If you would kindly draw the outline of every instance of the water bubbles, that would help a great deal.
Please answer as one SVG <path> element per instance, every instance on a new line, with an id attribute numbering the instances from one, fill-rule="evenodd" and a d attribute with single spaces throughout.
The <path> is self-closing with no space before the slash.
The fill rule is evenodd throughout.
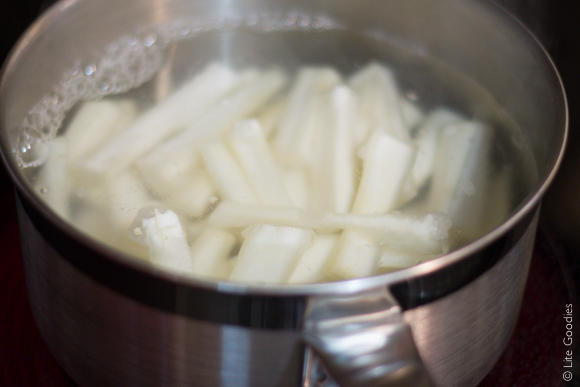
<path id="1" fill-rule="evenodd" d="M 208 32 L 213 30 L 217 28 L 215 27 L 217 24 L 218 23 L 216 18 L 212 18 L 210 17 L 206 19 L 205 19 L 200 23 L 202 28 L 201 27 L 201 31 Z"/>
<path id="2" fill-rule="evenodd" d="M 111 87 L 111 83 L 110 81 L 105 79 L 106 80 L 102 80 L 99 84 L 99 89 L 103 92 L 107 92 Z"/>
<path id="3" fill-rule="evenodd" d="M 96 64 L 89 64 L 84 68 L 84 72 L 87 76 L 91 76 L 92 75 L 96 72 L 97 68 Z"/>
<path id="4" fill-rule="evenodd" d="M 310 15 L 301 15 L 299 18 L 298 23 L 300 27 L 306 28 L 311 26 L 311 19 Z"/>
<path id="5" fill-rule="evenodd" d="M 18 151 L 16 154 L 16 158 L 18 165 L 22 168 L 31 167 L 35 167 L 43 164 L 48 154 L 48 146 L 46 142 L 38 136 L 33 134 L 26 130 L 23 130 L 20 134 L 17 141 L 17 147 Z"/>
<path id="6" fill-rule="evenodd" d="M 274 31 L 278 31 L 283 29 L 284 25 L 281 20 L 275 19 L 274 19 L 271 24 L 272 28 Z"/>
<path id="7" fill-rule="evenodd" d="M 155 76 L 162 66 L 166 58 L 165 48 L 170 44 L 194 37 L 202 33 L 228 28 L 248 28 L 262 32 L 284 30 L 317 30 L 335 26 L 335 22 L 325 16 L 311 16 L 293 11 L 285 14 L 254 13 L 242 16 L 208 17 L 176 21 L 139 30 L 120 38 L 92 56 L 72 65 L 69 69 L 65 70 L 61 79 L 54 89 L 38 102 L 23 119 L 18 140 L 13 150 L 20 166 L 24 168 L 42 165 L 46 156 L 47 143 L 55 137 L 68 111 L 80 101 L 97 100 L 108 95 L 124 93 L 141 85 Z"/>
<path id="8" fill-rule="evenodd" d="M 157 38 L 156 34 L 148 34 L 143 40 L 143 45 L 147 47 L 151 47 L 156 42 Z"/>
<path id="9" fill-rule="evenodd" d="M 215 22 L 213 24 L 213 29 L 219 30 L 223 29 L 226 25 L 226 20 L 223 18 L 217 18 Z"/>
<path id="10" fill-rule="evenodd" d="M 190 32 L 196 33 L 200 31 L 201 31 L 202 27 L 202 23 L 199 21 L 194 21 L 191 25 L 190 30 L 192 31 Z"/>
<path id="11" fill-rule="evenodd" d="M 231 27 L 235 28 L 240 26 L 242 22 L 242 18 L 237 16 L 235 16 L 228 20 L 228 25 Z"/>
<path id="12" fill-rule="evenodd" d="M 327 19 L 321 16 L 316 16 L 318 17 L 315 17 L 312 23 L 313 27 L 316 29 L 321 29 L 327 26 Z"/>
<path id="13" fill-rule="evenodd" d="M 298 13 L 293 12 L 291 13 L 290 13 L 285 16 L 283 21 L 284 25 L 289 26 L 287 27 L 293 26 L 295 25 L 298 19 Z"/>
<path id="14" fill-rule="evenodd" d="M 48 106 L 53 106 L 57 105 L 59 101 L 59 97 L 57 95 L 53 94 L 49 94 L 43 98 L 42 103 Z"/>
<path id="15" fill-rule="evenodd" d="M 180 36 L 187 36 L 190 32 L 191 30 L 189 26 L 185 25 L 184 25 L 180 27 L 179 27 L 178 31 Z"/>
<path id="16" fill-rule="evenodd" d="M 259 17 L 257 14 L 251 14 L 246 17 L 246 22 L 245 20 L 246 25 L 250 26 L 254 26 L 258 23 Z"/>
<path id="17" fill-rule="evenodd" d="M 170 25 L 165 28 L 162 29 L 161 37 L 165 43 L 168 43 L 175 39 L 175 38 L 178 34 L 177 28 L 173 25 Z"/>
<path id="18" fill-rule="evenodd" d="M 45 187 L 41 187 L 43 188 L 40 188 L 39 192 L 42 194 L 44 194 L 48 193 L 48 189 Z"/>

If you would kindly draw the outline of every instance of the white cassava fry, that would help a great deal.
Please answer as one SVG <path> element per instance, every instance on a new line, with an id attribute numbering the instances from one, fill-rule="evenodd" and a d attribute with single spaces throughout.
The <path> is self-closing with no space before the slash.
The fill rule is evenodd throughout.
<path id="1" fill-rule="evenodd" d="M 273 139 L 273 146 L 279 158 L 287 165 L 303 165 L 311 159 L 313 137 L 318 128 L 317 117 L 319 113 L 318 95 L 325 93 L 340 82 L 341 76 L 333 69 L 325 67 L 304 67 L 299 70 L 292 88 L 289 93 L 288 102 Z"/>
<path id="2" fill-rule="evenodd" d="M 128 100 L 115 101 L 109 100 L 100 100 L 102 101 L 87 102 L 82 105 L 66 129 L 65 134 L 68 140 L 69 145 L 68 158 L 69 165 L 72 165 L 82 159 L 84 159 L 97 149 L 102 147 L 116 135 L 126 128 L 136 118 L 137 110 L 135 102 Z"/>
<path id="3" fill-rule="evenodd" d="M 374 236 L 366 230 L 362 231 L 354 229 L 349 229 L 342 232 L 339 238 L 336 255 L 326 270 L 326 274 L 329 279 L 336 280 L 366 277 L 372 275 L 376 271 L 378 258 L 379 244 Z"/>
<path id="4" fill-rule="evenodd" d="M 237 161 L 231 153 L 226 144 L 221 139 L 216 141 L 206 144 L 201 151 L 205 165 L 211 179 L 215 185 L 217 190 L 224 199 L 242 203 L 260 203 L 245 174 Z"/>
<path id="5" fill-rule="evenodd" d="M 515 177 L 514 169 L 507 167 L 497 172 L 497 176 L 491 177 L 487 187 L 487 192 L 489 192 L 488 200 L 491 205 L 487 206 L 481 226 L 482 226 L 482 232 L 487 232 L 500 224 L 503 220 L 507 219 L 514 207 L 512 202 L 514 201 L 513 188 L 515 183 L 514 175 Z"/>
<path id="6" fill-rule="evenodd" d="M 199 235 L 201 235 L 205 229 L 209 227 L 204 221 L 202 221 L 196 220 L 198 221 L 184 222 L 183 227 L 186 234 L 187 239 L 192 241 L 199 237 Z"/>
<path id="7" fill-rule="evenodd" d="M 410 201 L 417 196 L 418 192 L 427 184 L 432 175 L 441 132 L 444 127 L 457 123 L 463 120 L 461 116 L 449 110 L 441 108 L 437 108 L 426 116 L 426 117 L 416 129 L 414 134 L 413 143 L 417 148 L 417 154 L 411 171 L 406 178 L 400 195 L 396 205 L 398 207 Z"/>
<path id="8" fill-rule="evenodd" d="M 221 64 L 214 64 L 209 66 L 182 87 L 155 106 L 143 114 L 129 127 L 80 165 L 83 171 L 96 174 L 115 173 L 127 167 L 158 144 L 162 140 L 182 129 L 204 113 L 209 108 L 225 97 L 230 90 L 235 87 L 239 79 L 238 75 L 232 70 Z"/>
<path id="9" fill-rule="evenodd" d="M 324 270 L 335 246 L 339 238 L 338 235 L 315 235 L 313 237 L 312 243 L 304 252 L 300 257 L 297 264 L 289 278 L 288 283 L 292 284 L 307 283 L 312 283 L 321 281 L 324 277 Z"/>
<path id="10" fill-rule="evenodd" d="M 212 203 L 212 198 L 215 198 L 216 192 L 214 187 L 206 171 L 202 169 L 193 172 L 183 178 L 183 183 L 167 197 L 167 202 L 170 208 L 186 215 L 190 217 L 197 218 L 201 217 Z"/>
<path id="11" fill-rule="evenodd" d="M 425 119 L 417 129 L 415 142 L 418 148 L 417 155 L 412 171 L 412 175 L 409 177 L 413 179 L 413 184 L 419 188 L 425 184 L 432 175 L 436 158 L 441 132 L 444 127 L 460 122 L 462 119 L 458 114 L 446 109 L 439 108 L 429 113 Z"/>
<path id="12" fill-rule="evenodd" d="M 195 275 L 203 276 L 220 279 L 228 279 L 231 269 L 228 257 L 230 252 L 236 241 L 235 237 L 227 231 L 213 228 L 206 228 L 195 240 L 191 245 L 190 252 L 192 261 L 193 271 Z"/>
<path id="13" fill-rule="evenodd" d="M 357 144 L 365 142 L 369 134 L 377 128 L 381 128 L 394 137 L 402 141 L 409 141 L 410 137 L 410 130 L 405 124 L 400 104 L 400 94 L 392 71 L 379 63 L 373 62 L 361 69 L 350 78 L 349 84 L 359 96 L 360 102 L 360 109 L 354 137 Z"/>
<path id="14" fill-rule="evenodd" d="M 324 231 L 336 229 L 357 230 L 366 233 L 375 239 L 376 243 L 385 244 L 421 253 L 442 253 L 442 244 L 448 237 L 448 230 L 451 225 L 451 219 L 443 213 L 433 212 L 416 215 L 392 214 L 371 215 L 355 214 L 340 214 L 306 211 L 293 207 L 282 207 L 242 204 L 229 201 L 224 201 L 219 204 L 208 219 L 208 224 L 214 227 L 223 228 L 237 228 L 259 223 Z"/>
<path id="15" fill-rule="evenodd" d="M 235 265 L 229 278 L 230 280 L 256 283 L 261 284 L 282 283 L 287 281 L 297 260 L 305 249 L 310 245 L 313 232 L 302 228 L 286 227 L 280 227 L 263 224 L 256 224 L 249 227 L 242 232 L 244 240 Z"/>
<path id="16" fill-rule="evenodd" d="M 255 118 L 259 121 L 262 128 L 265 136 L 268 137 L 274 132 L 276 132 L 288 102 L 288 100 L 285 96 L 283 97 L 279 97 L 272 100 L 257 114 Z"/>
<path id="17" fill-rule="evenodd" d="M 470 237 L 474 237 L 480 234 L 480 220 L 485 218 L 485 197 L 489 180 L 489 158 L 492 129 L 478 122 L 468 121 L 462 121 L 456 124 L 447 126 L 442 129 L 435 165 L 433 180 L 427 201 L 426 208 L 432 210 L 445 212 L 454 219 L 455 225 Z"/>
<path id="18" fill-rule="evenodd" d="M 118 175 L 112 177 L 104 182 L 104 188 L 106 191 L 106 201 L 107 213 L 111 227 L 120 232 L 125 232 L 135 218 L 138 212 L 141 208 L 158 204 L 158 201 L 149 195 L 147 188 L 139 178 L 134 170 L 121 171 Z"/>
<path id="19" fill-rule="evenodd" d="M 291 205 L 290 198 L 287 193 L 281 177 L 280 171 L 271 153 L 259 123 L 257 120 L 243 120 L 238 122 L 228 136 L 229 145 L 240 164 L 256 194 L 261 204 L 272 205 L 287 206 Z"/>
<path id="20" fill-rule="evenodd" d="M 379 269 L 389 269 L 394 270 L 412 266 L 420 262 L 422 260 L 415 254 L 410 254 L 392 250 L 388 249 L 384 249 L 380 252 L 380 256 L 378 265 Z"/>
<path id="21" fill-rule="evenodd" d="M 286 78 L 280 70 L 271 70 L 260 76 L 253 70 L 248 70 L 240 75 L 240 85 L 223 101 L 215 105 L 176 136 L 169 139 L 138 161 L 137 165 L 144 176 L 149 176 L 148 181 L 158 181 L 160 185 L 170 186 L 185 173 L 195 167 L 198 159 L 198 149 L 204 142 L 211 141 L 228 131 L 237 121 L 246 117 L 264 104 L 284 86 Z"/>
<path id="22" fill-rule="evenodd" d="M 193 149 L 191 152 L 183 157 L 174 157 L 170 164 L 157 165 L 151 164 L 147 165 L 139 162 L 136 165 L 139 174 L 149 189 L 157 195 L 161 197 L 166 197 L 180 190 L 186 180 L 200 168 L 200 164 L 201 156 L 197 150 Z"/>
<path id="23" fill-rule="evenodd" d="M 300 168 L 285 168 L 282 172 L 282 177 L 283 183 L 290 198 L 293 206 L 304 209 L 308 209 L 309 205 L 311 192 L 308 173 L 306 169 Z"/>
<path id="24" fill-rule="evenodd" d="M 404 97 L 400 97 L 400 104 L 401 112 L 405 126 L 412 132 L 417 125 L 424 119 L 425 115 L 422 109 L 415 103 Z"/>
<path id="25" fill-rule="evenodd" d="M 405 142 L 396 139 L 380 129 L 376 129 L 371 134 L 364 147 L 360 149 L 359 154 L 363 160 L 363 170 L 352 211 L 357 214 L 384 214 L 395 209 L 404 186 L 406 178 L 413 164 L 415 153 L 414 147 Z M 334 261 L 329 266 L 328 275 L 334 278 L 355 278 L 372 275 L 376 269 L 378 261 L 378 243 L 383 243 L 400 245 L 403 240 L 409 242 L 409 233 L 398 234 L 396 239 L 392 236 L 387 240 L 379 237 L 374 233 L 363 233 L 358 230 L 347 230 L 342 234 Z M 440 243 L 433 244 L 433 239 L 422 235 L 415 241 L 416 245 L 408 248 L 425 250 L 425 242 L 432 242 L 428 250 L 434 249 L 439 253 L 441 249 Z M 399 230 L 405 228 L 401 223 Z"/>
<path id="26" fill-rule="evenodd" d="M 68 142 L 66 137 L 57 137 L 48 143 L 47 157 L 35 182 L 36 189 L 42 194 L 44 199 L 57 214 L 66 218 L 70 215 L 69 212 L 70 198 L 69 200 L 71 186 L 67 161 L 68 157 Z"/>
<path id="27" fill-rule="evenodd" d="M 329 96 L 329 106 L 324 127 L 319 128 L 316 152 L 312 167 L 312 193 L 314 204 L 317 209 L 330 212 L 345 213 L 350 211 L 353 200 L 355 188 L 355 152 L 353 144 L 351 131 L 356 119 L 357 100 L 354 94 L 348 87 L 342 85 L 334 87 Z"/>
<path id="28" fill-rule="evenodd" d="M 142 236 L 144 243 L 148 248 L 149 257 L 152 263 L 183 273 L 192 273 L 192 265 L 190 253 L 185 234 L 180 223 L 178 216 L 173 211 L 167 210 L 163 212 L 156 208 L 152 216 L 141 219 L 141 226 L 133 229 L 133 234 Z"/>
<path id="29" fill-rule="evenodd" d="M 413 253 L 406 251 L 398 251 L 382 245 L 379 254 L 379 260 L 377 273 L 383 273 L 397 270 L 413 266 L 434 258 L 438 255 L 420 254 Z"/>
<path id="30" fill-rule="evenodd" d="M 352 212 L 360 214 L 380 214 L 393 211 L 398 203 L 398 199 L 406 179 L 413 165 L 416 153 L 415 147 L 407 143 L 398 140 L 381 130 L 374 130 L 364 147 L 360 149 L 359 155 L 363 160 L 363 169 L 361 179 L 357 190 Z"/>

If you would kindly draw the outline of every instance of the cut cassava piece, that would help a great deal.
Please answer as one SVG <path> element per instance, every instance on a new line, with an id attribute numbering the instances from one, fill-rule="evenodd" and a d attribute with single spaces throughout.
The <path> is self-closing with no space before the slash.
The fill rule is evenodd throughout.
<path id="1" fill-rule="evenodd" d="M 443 213 L 434 212 L 417 215 L 391 214 L 376 215 L 319 213 L 312 212 L 293 207 L 280 207 L 237 203 L 230 201 L 225 201 L 220 203 L 208 218 L 208 224 L 214 227 L 223 228 L 238 228 L 260 223 L 317 230 L 322 231 L 338 229 L 351 229 L 364 232 L 373 237 L 378 244 L 385 244 L 400 249 L 421 253 L 441 253 L 443 248 L 442 244 L 448 237 L 448 231 L 451 225 L 451 219 Z"/>
<path id="2" fill-rule="evenodd" d="M 212 197 L 217 201 L 215 189 L 206 171 L 201 169 L 192 171 L 189 175 L 183 177 L 182 182 L 177 189 L 170 193 L 167 198 L 167 202 L 170 208 L 186 215 L 190 217 L 197 218 L 201 217 L 212 203 Z"/>
<path id="3" fill-rule="evenodd" d="M 126 128 L 135 119 L 137 112 L 136 104 L 132 101 L 128 100 L 113 101 L 115 100 L 102 100 L 94 102 L 85 102 L 79 109 L 66 129 L 65 134 L 69 142 L 68 160 L 71 165 L 87 157 L 98 148 L 102 147 L 116 135 Z"/>
<path id="4" fill-rule="evenodd" d="M 282 180 L 293 206 L 298 208 L 307 209 L 309 206 L 311 193 L 308 170 L 304 168 L 285 168 L 282 172 Z"/>
<path id="5" fill-rule="evenodd" d="M 239 80 L 239 76 L 232 70 L 222 64 L 214 64 L 209 66 L 185 85 L 139 117 L 134 123 L 99 150 L 85 162 L 80 165 L 83 171 L 99 174 L 111 174 L 124 169 L 158 144 L 162 140 L 182 129 L 227 95 Z"/>
<path id="6" fill-rule="evenodd" d="M 67 161 L 68 157 L 68 142 L 66 137 L 57 137 L 48 143 L 47 157 L 43 166 L 35 182 L 35 186 L 38 192 L 42 194 L 44 199 L 57 214 L 66 218 L 70 215 L 69 212 L 70 201 L 69 197 L 70 193 L 70 183 L 68 165 Z"/>
<path id="7" fill-rule="evenodd" d="M 192 265 L 189 247 L 178 217 L 172 210 L 163 211 L 157 208 L 153 208 L 151 216 L 142 218 L 140 226 L 133 228 L 133 235 L 142 239 L 144 244 L 148 247 L 148 254 L 152 263 L 157 264 L 166 268 L 175 270 L 181 273 L 192 273 Z"/>
<path id="8" fill-rule="evenodd" d="M 333 250 L 339 238 L 338 235 L 315 235 L 313 237 L 312 243 L 304 252 L 300 257 L 297 264 L 289 278 L 288 283 L 292 284 L 309 283 L 319 282 L 324 279 L 324 271 Z"/>
<path id="9" fill-rule="evenodd" d="M 403 121 L 406 127 L 407 127 L 411 133 L 417 125 L 423 121 L 425 115 L 422 109 L 415 103 L 404 97 L 400 97 L 400 105 Z"/>
<path id="10" fill-rule="evenodd" d="M 271 133 L 276 131 L 287 104 L 287 98 L 284 96 L 280 96 L 268 102 L 266 106 L 257 114 L 255 118 L 259 121 L 264 133 L 267 138 Z"/>
<path id="11" fill-rule="evenodd" d="M 378 128 L 384 129 L 387 133 L 401 141 L 409 141 L 410 137 L 410 130 L 405 124 L 400 104 L 401 97 L 392 71 L 386 67 L 376 62 L 372 62 L 353 75 L 349 80 L 349 84 L 359 96 L 360 108 L 354 137 L 357 144 L 363 143 L 371 132 Z"/>
<path id="12" fill-rule="evenodd" d="M 285 85 L 286 79 L 284 73 L 279 70 L 271 70 L 259 77 L 254 70 L 247 70 L 240 75 L 240 85 L 222 101 L 214 105 L 204 114 L 193 122 L 180 133 L 161 144 L 137 162 L 138 167 L 147 180 L 162 185 L 171 185 L 183 175 L 197 165 L 199 148 L 203 143 L 214 140 L 232 128 L 236 122 L 246 117 L 264 104 L 271 98 Z"/>
<path id="13" fill-rule="evenodd" d="M 258 121 L 256 120 L 243 120 L 238 122 L 228 136 L 229 145 L 240 164 L 256 194 L 259 200 L 263 204 L 270 205 L 289 206 L 292 204 L 284 186 L 279 169 L 275 162 Z"/>
<path id="14" fill-rule="evenodd" d="M 225 143 L 220 139 L 205 145 L 202 150 L 202 154 L 204 162 L 210 177 L 221 196 L 225 199 L 243 203 L 260 203 L 245 174 Z"/>
<path id="15" fill-rule="evenodd" d="M 345 213 L 350 211 L 353 200 L 355 188 L 355 152 L 351 130 L 355 123 L 357 105 L 356 96 L 348 87 L 342 85 L 334 87 L 328 95 L 329 107 L 322 114 L 325 119 L 318 129 L 315 152 L 312 163 L 312 189 L 313 205 L 316 209 L 330 212 Z"/>
<path id="16" fill-rule="evenodd" d="M 231 268 L 229 260 L 229 254 L 236 241 L 235 237 L 227 231 L 213 228 L 206 228 L 195 240 L 192 244 L 190 251 L 193 269 L 193 273 L 197 275 L 220 279 L 226 279 L 229 277 Z"/>
<path id="17" fill-rule="evenodd" d="M 446 213 L 453 218 L 456 226 L 472 238 L 481 233 L 480 226 L 485 216 L 485 198 L 489 182 L 490 164 L 489 166 L 492 132 L 491 128 L 478 122 L 470 121 L 463 121 L 442 128 L 438 145 L 432 184 L 426 203 L 425 208 Z"/>
<path id="18" fill-rule="evenodd" d="M 398 140 L 381 130 L 374 130 L 365 145 L 359 151 L 359 155 L 363 160 L 363 167 L 361 179 L 357 190 L 352 212 L 360 214 L 381 214 L 395 210 L 397 203 L 406 179 L 413 165 L 416 153 L 415 147 L 407 143 Z"/>
<path id="19" fill-rule="evenodd" d="M 264 224 L 255 224 L 242 231 L 244 241 L 229 279 L 235 281 L 250 282 L 260 284 L 282 283 L 287 281 L 298 259 L 302 253 L 311 243 L 313 231 L 305 229 L 292 227 L 273 226 Z"/>
<path id="20" fill-rule="evenodd" d="M 341 79 L 340 75 L 333 69 L 325 67 L 306 67 L 298 70 L 294 83 L 289 93 L 288 101 L 279 123 L 278 130 L 274 133 L 273 146 L 279 158 L 287 165 L 304 165 L 311 159 L 313 137 L 319 128 L 317 120 L 320 112 L 319 96 L 323 94 L 339 83 Z"/>
<path id="21" fill-rule="evenodd" d="M 417 196 L 420 191 L 427 185 L 432 175 L 441 133 L 444 127 L 460 122 L 464 119 L 457 114 L 446 109 L 441 108 L 437 108 L 427 115 L 425 119 L 421 122 L 414 132 L 413 137 L 413 143 L 417 149 L 415 160 L 410 172 L 405 179 L 399 198 L 397 206 L 400 206 L 409 202 Z"/>
<path id="22" fill-rule="evenodd" d="M 359 155 L 363 160 L 363 168 L 352 211 L 357 214 L 384 214 L 395 209 L 399 202 L 406 180 L 415 158 L 415 148 L 406 142 L 400 141 L 381 129 L 377 129 L 372 132 L 364 146 L 359 151 Z M 392 235 L 387 242 L 384 236 L 356 231 L 349 230 L 342 233 L 336 254 L 327 271 L 328 275 L 333 278 L 355 278 L 371 275 L 376 269 L 378 261 L 378 243 L 399 244 L 404 240 L 408 242 L 408 233 L 399 234 L 395 239 Z M 425 246 L 417 247 L 427 242 L 433 242 L 433 238 L 423 236 L 407 248 L 441 252 L 441 243 L 432 244 L 429 248 Z M 399 224 L 399 231 L 404 228 L 403 224 Z"/>
<path id="23" fill-rule="evenodd" d="M 370 233 L 354 229 L 349 229 L 342 232 L 339 238 L 336 255 L 326 270 L 326 274 L 329 279 L 336 280 L 367 277 L 373 274 L 376 270 L 378 258 L 379 244 L 376 238 Z"/>
<path id="24" fill-rule="evenodd" d="M 136 171 L 132 170 L 126 170 L 104 181 L 104 188 L 106 191 L 106 205 L 108 218 L 110 222 L 110 227 L 118 232 L 125 234 L 128 228 L 140 209 L 146 207 L 158 204 L 158 201 L 149 195 L 147 188 L 137 176 Z M 95 187 L 94 191 L 99 191 Z"/>
<path id="25" fill-rule="evenodd" d="M 379 254 L 379 260 L 377 272 L 382 273 L 393 271 L 413 266 L 436 257 L 436 255 L 413 254 L 406 251 L 399 251 L 388 248 L 381 247 Z"/>
<path id="26" fill-rule="evenodd" d="M 443 130 L 446 126 L 455 124 L 464 120 L 458 114 L 446 109 L 438 108 L 427 115 L 424 120 L 417 129 L 414 141 L 418 148 L 416 159 L 412 169 L 412 173 L 409 177 L 413 180 L 413 184 L 419 188 L 423 187 L 432 176 L 441 134 Z"/>

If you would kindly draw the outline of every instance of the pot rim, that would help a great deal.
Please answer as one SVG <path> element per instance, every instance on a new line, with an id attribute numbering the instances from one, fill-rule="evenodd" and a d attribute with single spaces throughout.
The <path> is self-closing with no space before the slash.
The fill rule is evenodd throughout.
<path id="1" fill-rule="evenodd" d="M 14 157 L 10 158 L 9 154 L 14 153 L 6 141 L 0 141 L 0 155 L 7 171 L 19 192 L 44 217 L 66 235 L 108 260 L 146 275 L 181 285 L 236 295 L 292 296 L 356 293 L 382 286 L 389 286 L 415 278 L 431 274 L 469 257 L 493 243 L 513 228 L 540 204 L 541 199 L 552 182 L 562 161 L 569 131 L 569 112 L 563 83 L 553 61 L 545 48 L 533 34 L 516 18 L 494 3 L 486 6 L 499 8 L 524 30 L 537 48 L 543 53 L 543 57 L 555 75 L 561 91 L 564 116 L 562 138 L 559 151 L 544 180 L 538 181 L 528 195 L 507 220 L 486 234 L 466 245 L 447 254 L 405 269 L 369 277 L 332 282 L 308 284 L 258 285 L 211 280 L 172 273 L 109 247 L 82 232 L 61 218 L 45 204 L 41 198 L 25 180 L 18 167 Z M 20 58 L 32 41 L 38 38 L 66 9 L 83 0 L 60 0 L 40 16 L 25 32 L 12 49 L 2 68 L 0 76 L 0 99 L 3 100 L 7 80 L 13 68 L 17 66 Z"/>

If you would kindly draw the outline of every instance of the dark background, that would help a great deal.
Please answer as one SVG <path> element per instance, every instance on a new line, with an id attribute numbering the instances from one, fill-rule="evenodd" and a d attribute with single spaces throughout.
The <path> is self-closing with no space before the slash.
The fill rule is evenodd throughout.
<path id="1" fill-rule="evenodd" d="M 575 300 L 580 277 L 580 195 L 580 108 L 580 78 L 578 62 L 580 58 L 580 2 L 569 0 L 498 0 L 497 2 L 519 18 L 540 40 L 549 51 L 559 70 L 567 92 L 570 114 L 570 129 L 568 147 L 562 168 L 544 200 L 540 228 L 540 240 L 534 256 L 543 255 L 538 250 L 549 242 L 549 252 L 555 250 L 569 272 L 565 277 L 575 283 L 557 290 L 564 293 L 569 292 L 571 299 Z M 4 340 L 12 333 L 1 331 L 7 328 L 21 335 L 24 348 L 36 348 L 47 353 L 40 337 L 34 327 L 26 299 L 21 261 L 14 261 L 0 268 L 0 300 L 4 306 L 0 309 L 0 359 L 6 359 L 12 355 Z M 38 14 L 52 4 L 52 0 L 0 0 L 0 62 L 2 62 L 17 39 Z M 6 380 L 19 381 L 19 385 L 72 385 L 71 381 L 60 374 L 54 360 L 47 355 L 29 359 L 32 369 L 22 367 L 12 370 L 0 369 L 18 375 L 7 379 L 0 377 L 0 387 L 5 385 Z M 550 316 L 558 316 L 558 297 L 555 302 L 544 302 L 542 312 L 547 323 L 538 325 L 535 321 L 539 318 L 532 310 L 524 311 L 516 335 L 536 334 L 535 330 L 540 326 L 549 331 L 560 322 L 550 320 Z M 6 220 L 14 224 L 15 218 L 11 184 L 3 166 L 0 164 L 0 226 L 4 226 Z M 557 287 L 554 281 L 560 283 L 565 282 L 556 268 L 546 269 L 545 262 L 535 259 L 532 266 L 532 271 L 547 273 L 551 270 L 556 274 L 543 277 L 545 288 L 532 288 L 535 284 L 528 284 L 527 297 L 536 297 Z M 488 376 L 488 385 L 501 385 L 500 381 L 508 380 L 507 375 L 513 372 L 512 365 L 504 369 L 500 368 Z M 0 227 L 0 242 L 18 238 L 17 231 L 4 227 Z M 529 355 L 521 367 L 543 368 L 535 355 Z M 0 246 L 0 257 L 16 257 L 20 253 L 7 251 L 5 246 Z M 17 326 L 11 319 L 11 312 L 23 317 L 23 325 Z M 523 352 L 533 353 L 535 346 L 525 342 Z M 536 384 L 532 383 L 515 384 L 530 386 Z M 575 372 L 575 379 L 579 379 L 579 374 Z M 504 356 L 513 356 L 508 351 Z M 21 356 L 35 356 L 25 353 Z M 552 313 L 546 313 L 552 307 Z M 8 343 L 14 347 L 14 341 Z"/>

